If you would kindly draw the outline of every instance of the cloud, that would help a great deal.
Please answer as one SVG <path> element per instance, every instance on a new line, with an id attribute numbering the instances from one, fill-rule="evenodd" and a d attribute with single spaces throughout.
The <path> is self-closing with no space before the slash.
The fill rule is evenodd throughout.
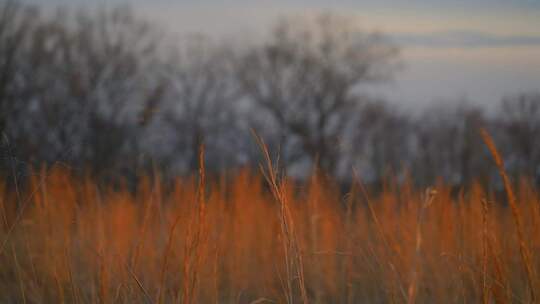
<path id="1" fill-rule="evenodd" d="M 526 46 L 540 46 L 540 35 L 499 35 L 473 31 L 448 31 L 429 33 L 401 33 L 388 35 L 398 44 L 404 46 L 417 46 L 439 48 L 457 47 L 466 48 L 491 47 Z"/>

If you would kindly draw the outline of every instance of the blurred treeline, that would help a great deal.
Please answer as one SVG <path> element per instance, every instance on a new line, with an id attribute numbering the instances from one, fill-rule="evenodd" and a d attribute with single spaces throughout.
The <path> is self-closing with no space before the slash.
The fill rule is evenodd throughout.
<path id="1" fill-rule="evenodd" d="M 343 178 L 350 176 L 353 168 L 367 181 L 376 182 L 390 176 L 400 178 L 411 175 L 418 184 L 427 184 L 440 177 L 452 184 L 466 184 L 475 179 L 491 179 L 495 172 L 478 134 L 478 127 L 486 127 L 494 137 L 505 158 L 509 172 L 536 178 L 539 173 L 540 155 L 540 92 L 528 92 L 504 98 L 492 112 L 465 102 L 431 108 L 411 114 L 392 104 L 369 95 L 365 89 L 374 83 L 391 80 L 400 68 L 398 48 L 380 34 L 359 31 L 347 17 L 325 14 L 309 19 L 284 19 L 277 23 L 270 34 L 250 42 L 240 39 L 223 43 L 195 35 L 173 41 L 167 33 L 139 18 L 128 8 L 81 10 L 60 9 L 54 12 L 15 1 L 2 1 L 0 9 L 0 125 L 2 156 L 0 163 L 3 174 L 25 175 L 29 168 L 60 163 L 97 176 L 130 178 L 157 168 L 166 176 L 191 173 L 197 166 L 197 150 L 203 142 L 206 148 L 207 170 L 216 171 L 258 164 L 260 155 L 252 134 L 252 129 L 265 140 L 272 153 L 291 176 L 308 174 L 315 164 L 328 174 Z"/>

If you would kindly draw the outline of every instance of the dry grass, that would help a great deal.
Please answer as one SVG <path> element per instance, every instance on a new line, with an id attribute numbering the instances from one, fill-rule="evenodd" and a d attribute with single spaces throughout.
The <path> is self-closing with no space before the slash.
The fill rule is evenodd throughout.
<path id="1" fill-rule="evenodd" d="M 505 170 L 503 160 L 498 151 L 490 135 L 485 130 L 481 130 L 481 135 L 484 141 L 492 155 L 496 166 L 503 181 L 508 200 L 512 213 L 519 241 L 519 246 L 523 265 L 526 271 L 530 297 L 530 302 L 535 302 L 535 290 L 537 286 L 535 284 L 535 276 L 534 267 L 532 264 L 530 250 L 525 237 L 522 219 L 521 212 L 517 204 L 517 201 L 510 179 Z"/>
<path id="2" fill-rule="evenodd" d="M 539 267 L 540 231 L 539 195 L 536 188 L 524 180 L 514 185 L 513 199 L 501 199 L 476 184 L 456 195 L 445 185 L 438 185 L 428 192 L 424 189 L 415 189 L 408 183 L 397 185 L 388 183 L 382 193 L 371 196 L 358 180 L 345 197 L 332 181 L 315 175 L 307 184 L 301 185 L 278 175 L 269 161 L 264 176 L 246 170 L 227 177 L 205 179 L 203 165 L 199 177 L 178 179 L 171 188 L 165 189 L 158 177 L 141 180 L 137 193 L 130 193 L 126 188 L 112 189 L 99 188 L 90 178 L 75 177 L 65 169 L 53 168 L 36 176 L 29 187 L 17 194 L 0 187 L 3 224 L 0 240 L 3 245 L 0 260 L 0 302 L 35 303 L 296 303 L 301 302 L 324 303 L 457 303 L 528 303 L 534 301 L 534 291 L 539 289 L 533 271 Z M 27 203 L 21 215 L 15 207 L 17 199 Z"/>

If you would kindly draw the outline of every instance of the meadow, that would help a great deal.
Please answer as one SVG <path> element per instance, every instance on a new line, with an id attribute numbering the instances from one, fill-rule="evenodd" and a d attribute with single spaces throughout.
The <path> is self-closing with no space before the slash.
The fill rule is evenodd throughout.
<path id="1" fill-rule="evenodd" d="M 331 178 L 314 172 L 309 180 L 301 182 L 277 174 L 269 158 L 261 171 L 247 169 L 206 177 L 202 153 L 199 174 L 166 182 L 162 181 L 157 173 L 142 178 L 134 191 L 121 183 L 105 186 L 91 178 L 58 166 L 36 171 L 25 186 L 0 188 L 2 221 L 0 263 L 0 302 L 6 303 L 397 303 L 530 303 L 539 300 L 540 285 L 535 274 L 540 262 L 540 206 L 538 189 L 527 179 L 509 180 L 502 169 L 507 195 L 498 195 L 475 182 L 459 190 L 439 182 L 429 189 L 417 188 L 406 180 L 399 183 L 390 178 L 376 194 L 357 177 L 346 192 Z"/>

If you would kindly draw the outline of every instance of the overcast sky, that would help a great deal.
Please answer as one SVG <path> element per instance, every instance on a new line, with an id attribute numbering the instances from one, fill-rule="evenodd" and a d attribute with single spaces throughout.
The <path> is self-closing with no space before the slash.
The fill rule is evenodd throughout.
<path id="1" fill-rule="evenodd" d="M 268 29 L 279 16 L 317 13 L 323 11 L 330 11 L 350 15 L 357 19 L 360 27 L 367 30 L 377 30 L 385 33 L 401 46 L 401 56 L 405 67 L 396 76 L 393 82 L 376 88 L 375 92 L 393 101 L 415 106 L 467 98 L 474 102 L 489 104 L 497 103 L 502 96 L 522 91 L 540 90 L 540 0 L 332 0 L 225 0 L 219 1 L 193 0 L 31 0 L 40 4 L 55 5 L 60 3 L 95 4 L 114 6 L 120 3 L 128 3 L 143 15 L 177 34 L 199 32 L 218 37 L 259 35 Z"/>

